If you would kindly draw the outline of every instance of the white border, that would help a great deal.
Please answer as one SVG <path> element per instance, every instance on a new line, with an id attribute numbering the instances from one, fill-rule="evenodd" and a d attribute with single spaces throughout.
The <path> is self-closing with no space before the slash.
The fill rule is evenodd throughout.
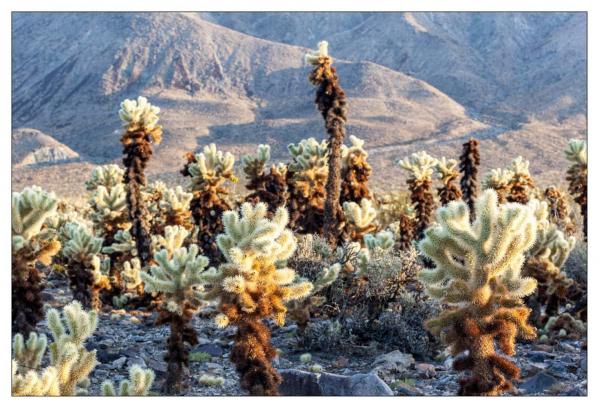
<path id="1" fill-rule="evenodd" d="M 467 398 L 420 397 L 414 398 L 298 398 L 205 397 L 201 399 L 185 398 L 172 399 L 167 397 L 130 400 L 120 399 L 81 398 L 39 399 L 10 397 L 10 299 L 8 292 L 10 285 L 10 237 L 9 233 L 10 213 L 9 192 L 10 188 L 11 80 L 10 52 L 11 42 L 11 11 L 187 11 L 191 10 L 212 11 L 588 11 L 588 72 L 589 118 L 588 122 L 589 150 L 591 156 L 596 155 L 594 137 L 599 137 L 593 116 L 597 111 L 597 82 L 594 77 L 599 73 L 597 31 L 599 24 L 599 8 L 597 1 L 585 0 L 545 0 L 541 1 L 521 0 L 454 0 L 450 1 L 414 0 L 391 1 L 305 0 L 298 2 L 279 0 L 255 0 L 251 2 L 238 0 L 198 1 L 168 0 L 121 1 L 111 0 L 100 1 L 36 0 L 0 1 L 0 47 L 2 51 L 0 85 L 0 123 L 2 127 L 0 154 L 1 177 L 4 197 L 0 202 L 0 210 L 3 232 L 0 236 L 2 286 L 3 290 L 2 325 L 0 370 L 2 403 L 22 406 L 40 404 L 50 407 L 89 406 L 122 405 L 125 401 L 129 404 L 162 405 L 170 404 L 196 406 L 258 406 L 262 407 L 273 406 L 305 407 L 307 405 L 365 406 L 371 404 L 399 407 L 405 405 L 444 405 L 465 407 L 472 406 L 494 406 L 542 404 L 544 408 L 555 405 L 598 405 L 598 392 L 594 389 L 597 365 L 594 341 L 597 333 L 596 304 L 593 296 L 589 296 L 589 345 L 589 398 L 545 397 Z M 596 227 L 595 210 L 591 208 L 589 222 L 589 291 L 594 295 L 597 291 L 594 273 L 599 265 L 594 250 Z M 589 194 L 591 206 L 599 201 L 599 195 L 593 176 L 595 172 L 594 160 L 590 160 Z"/>

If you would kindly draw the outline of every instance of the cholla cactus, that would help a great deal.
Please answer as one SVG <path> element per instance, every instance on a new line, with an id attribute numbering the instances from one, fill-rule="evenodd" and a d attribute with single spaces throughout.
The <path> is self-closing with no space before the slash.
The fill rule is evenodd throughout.
<path id="1" fill-rule="evenodd" d="M 263 202 L 268 205 L 269 215 L 272 216 L 278 207 L 286 206 L 288 195 L 286 180 L 287 167 L 281 164 L 271 166 L 268 174 L 265 170 L 266 163 L 270 160 L 270 145 L 259 145 L 256 157 L 247 155 L 242 158 L 243 169 L 249 181 L 245 188 L 254 191 L 244 199 L 252 203 Z"/>
<path id="2" fill-rule="evenodd" d="M 69 238 L 62 251 L 68 262 L 67 267 L 70 284 L 74 299 L 82 303 L 84 307 L 91 307 L 96 310 L 101 309 L 100 291 L 104 289 L 110 289 L 110 284 L 108 276 L 109 265 L 110 259 L 105 260 L 109 263 L 101 262 L 98 256 L 102 248 L 103 239 L 93 236 L 91 232 L 84 226 L 76 223 L 72 223 L 65 226 Z"/>
<path id="3" fill-rule="evenodd" d="M 111 381 L 106 381 L 102 383 L 102 392 L 103 396 L 147 396 L 149 393 L 155 378 L 155 374 L 153 370 L 140 368 L 142 367 L 134 363 L 129 370 L 129 379 L 120 381 L 118 393 Z"/>
<path id="4" fill-rule="evenodd" d="M 368 263 L 371 259 L 371 254 L 379 252 L 387 252 L 393 249 L 395 242 L 393 233 L 390 231 L 381 231 L 374 235 L 368 234 L 363 237 L 365 247 L 358 255 L 358 273 L 361 275 L 366 275 L 368 268 Z"/>
<path id="5" fill-rule="evenodd" d="M 363 198 L 359 205 L 354 202 L 343 202 L 343 210 L 346 221 L 346 232 L 349 240 L 361 243 L 363 240 L 365 235 L 377 229 L 376 222 L 377 212 L 370 200 Z"/>
<path id="6" fill-rule="evenodd" d="M 180 226 L 166 226 L 165 231 L 165 236 L 160 239 L 165 248 L 155 253 L 154 258 L 157 265 L 152 266 L 148 273 L 142 271 L 141 276 L 147 292 L 159 292 L 164 294 L 163 308 L 155 324 L 170 324 L 170 336 L 168 342 L 168 352 L 165 358 L 168 364 L 168 375 L 166 383 L 166 389 L 168 393 L 180 392 L 183 368 L 189 366 L 189 352 L 185 346 L 185 342 L 193 345 L 197 344 L 197 333 L 190 324 L 191 319 L 201 306 L 202 286 L 201 274 L 209 264 L 208 257 L 198 256 L 199 248 L 193 244 L 189 248 L 181 247 L 189 232 Z"/>
<path id="7" fill-rule="evenodd" d="M 315 102 L 325 122 L 325 128 L 329 137 L 328 142 L 329 155 L 328 160 L 328 175 L 326 185 L 326 198 L 324 208 L 324 236 L 331 247 L 335 248 L 341 232 L 339 227 L 340 219 L 339 215 L 340 207 L 341 172 L 342 162 L 342 147 L 345 135 L 345 125 L 347 118 L 346 96 L 339 83 L 336 70 L 332 65 L 333 60 L 328 54 L 328 44 L 325 40 L 318 44 L 318 51 L 309 52 L 305 58 L 306 63 L 314 67 L 309 76 L 310 82 L 317 87 Z"/>
<path id="8" fill-rule="evenodd" d="M 271 220 L 266 218 L 267 208 L 264 203 L 253 204 L 245 203 L 241 206 L 241 218 L 235 210 L 223 213 L 223 222 L 226 232 L 217 236 L 217 243 L 227 261 L 219 267 L 218 272 L 210 271 L 204 274 L 205 279 L 214 286 L 205 296 L 205 300 L 220 298 L 219 306 L 221 313 L 216 318 L 217 326 L 224 327 L 232 323 L 238 327 L 234 348 L 231 353 L 231 359 L 235 363 L 240 376 L 241 386 L 253 395 L 277 395 L 281 378 L 270 363 L 277 353 L 270 343 L 270 332 L 263 319 L 272 317 L 279 326 L 284 325 L 286 312 L 285 302 L 306 297 L 312 291 L 313 285 L 307 281 L 295 283 L 295 271 L 283 265 L 296 249 L 296 241 L 291 230 L 287 229 L 288 213 L 284 208 L 279 208 Z"/>
<path id="9" fill-rule="evenodd" d="M 459 200 L 462 195 L 460 188 L 453 182 L 459 177 L 459 173 L 456 169 L 457 161 L 453 159 L 447 159 L 443 156 L 437 163 L 435 167 L 435 172 L 440 181 L 443 183 L 443 187 L 438 189 L 438 193 L 441 204 L 445 205 L 452 201 Z"/>
<path id="10" fill-rule="evenodd" d="M 511 180 L 513 179 L 514 175 L 513 171 L 506 169 L 496 168 L 498 169 L 493 169 L 488 172 L 483 179 L 482 184 L 483 189 L 493 189 L 497 194 L 499 203 L 503 204 L 507 202 L 507 198 L 510 193 L 511 189 Z"/>
<path id="11" fill-rule="evenodd" d="M 565 152 L 567 159 L 573 163 L 568 171 L 566 180 L 569 182 L 569 192 L 574 197 L 574 201 L 579 204 L 583 218 L 583 229 L 585 241 L 587 237 L 587 182 L 588 172 L 587 163 L 588 159 L 587 154 L 587 143 L 583 140 L 571 139 Z"/>
<path id="12" fill-rule="evenodd" d="M 194 194 L 186 192 L 181 186 L 176 186 L 174 189 L 168 188 L 162 183 L 155 183 L 151 186 L 154 187 L 154 201 L 149 207 L 152 214 L 151 229 L 152 235 L 159 235 L 163 234 L 166 226 L 181 226 L 190 232 L 193 227 L 191 216 L 190 205 Z"/>
<path id="13" fill-rule="evenodd" d="M 544 197 L 549 205 L 549 221 L 563 228 L 566 233 L 573 236 L 575 228 L 570 217 L 570 208 L 565 194 L 559 187 L 551 186 L 544 191 Z"/>
<path id="14" fill-rule="evenodd" d="M 456 370 L 469 370 L 472 374 L 460 382 L 459 395 L 497 395 L 513 388 L 511 381 L 519 377 L 519 370 L 513 362 L 495 352 L 495 342 L 504 354 L 511 356 L 515 353 L 515 338 L 519 336 L 528 339 L 536 337 L 535 329 L 526 322 L 531 310 L 522 304 L 522 298 L 536 290 L 536 280 L 521 277 L 520 272 L 525 253 L 534 244 L 536 237 L 536 220 L 530 208 L 517 204 L 497 205 L 497 196 L 493 190 L 486 190 L 476 202 L 476 221 L 470 225 L 468 206 L 463 202 L 453 202 L 437 211 L 437 224 L 426 230 L 425 237 L 419 244 L 420 250 L 434 261 L 436 268 L 423 270 L 418 277 L 426 286 L 428 294 L 452 306 L 438 317 L 427 322 L 427 327 L 435 336 L 444 333 L 443 340 L 449 344 L 454 355 L 467 351 L 467 355 L 459 357 L 453 362 Z"/>
<path id="15" fill-rule="evenodd" d="M 475 213 L 474 206 L 478 192 L 477 176 L 478 172 L 478 166 L 480 165 L 479 142 L 475 139 L 471 139 L 464 143 L 462 153 L 460 156 L 460 163 L 459 168 L 462 173 L 462 177 L 460 183 L 463 199 L 468 204 L 470 211 L 470 216 L 474 217 Z"/>
<path id="16" fill-rule="evenodd" d="M 289 194 L 288 207 L 290 214 L 290 226 L 295 231 L 307 234 L 317 233 L 322 234 L 323 228 L 324 201 L 326 196 L 325 185 L 328 175 L 328 144 L 325 139 L 319 143 L 313 138 L 301 140 L 298 144 L 288 144 L 288 150 L 292 156 L 292 162 L 288 165 L 287 180 Z"/>
<path id="17" fill-rule="evenodd" d="M 342 145 L 341 193 L 340 202 L 359 202 L 364 198 L 370 199 L 371 195 L 367 185 L 372 170 L 371 166 L 367 163 L 368 154 L 364 148 L 364 141 L 353 135 L 349 135 L 349 139 L 351 143 L 350 147 Z"/>
<path id="18" fill-rule="evenodd" d="M 510 181 L 510 192 L 507 197 L 507 201 L 525 204 L 530 200 L 530 191 L 534 186 L 534 182 L 529 171 L 529 161 L 525 160 L 520 156 L 519 156 L 513 160 L 509 169 L 512 173 L 512 177 Z"/>
<path id="19" fill-rule="evenodd" d="M 131 233 L 135 239 L 140 260 L 144 267 L 152 257 L 150 245 L 151 241 L 149 220 L 150 216 L 142 195 L 142 189 L 146 184 L 145 169 L 152 154 L 152 144 L 159 145 L 162 135 L 162 127 L 157 125 L 159 108 L 150 104 L 146 98 L 140 96 L 136 101 L 128 99 L 122 102 L 119 116 L 123 122 L 125 132 L 121 138 L 121 142 L 124 146 L 123 155 L 124 153 L 123 163 L 126 169 L 123 180 L 126 186 L 126 194 L 131 224 Z"/>
<path id="20" fill-rule="evenodd" d="M 392 230 L 397 238 L 397 247 L 401 250 L 405 250 L 411 247 L 414 236 L 415 218 L 414 207 L 410 204 L 408 196 L 400 192 L 391 192 L 375 197 L 378 202 L 378 218 L 382 228 L 388 228 Z"/>
<path id="21" fill-rule="evenodd" d="M 407 181 L 411 194 L 411 201 L 415 211 L 416 221 L 414 234 L 415 232 L 416 237 L 421 237 L 426 227 L 431 223 L 434 209 L 434 199 L 432 191 L 432 178 L 433 170 L 439 161 L 431 156 L 424 151 L 420 151 L 404 159 L 399 161 L 401 167 L 411 172 L 411 175 Z"/>
<path id="22" fill-rule="evenodd" d="M 573 296 L 579 295 L 580 291 L 575 281 L 564 274 L 561 269 L 575 245 L 577 240 L 573 237 L 566 238 L 563 232 L 558 229 L 556 225 L 549 221 L 548 203 L 532 199 L 528 204 L 537 219 L 537 240 L 528 252 L 528 257 L 524 266 L 524 275 L 534 277 L 538 283 L 538 289 L 534 296 L 529 297 L 529 304 L 535 312 L 533 317 L 535 322 L 542 327 L 550 316 L 559 313 L 560 305 L 568 301 Z M 541 313 L 541 305 L 545 306 L 543 315 Z"/>
<path id="23" fill-rule="evenodd" d="M 224 153 L 216 148 L 215 143 L 204 147 L 203 152 L 198 154 L 187 153 L 187 163 L 181 173 L 185 176 L 191 177 L 190 186 L 193 194 L 193 198 L 190 205 L 193 218 L 198 229 L 198 242 L 203 254 L 209 258 L 214 264 L 221 258 L 214 238 L 224 229 L 221 222 L 221 216 L 224 211 L 230 210 L 230 206 L 225 199 L 228 191 L 224 186 L 227 181 L 238 182 L 234 172 L 234 156 L 230 153 Z"/>
<path id="24" fill-rule="evenodd" d="M 36 324 L 43 316 L 43 304 L 41 293 L 43 289 L 42 274 L 36 267 L 36 262 L 40 262 L 45 265 L 51 265 L 52 257 L 57 254 L 61 247 L 60 243 L 56 238 L 55 234 L 43 228 L 46 220 L 56 214 L 57 200 L 53 193 L 48 193 L 35 186 L 12 194 L 12 319 L 12 332 L 28 333 L 34 330 Z"/>
<path id="25" fill-rule="evenodd" d="M 52 335 L 53 341 L 49 346 L 49 366 L 44 369 L 40 376 L 37 372 L 46 349 L 46 337 L 31 333 L 24 349 L 22 335 L 16 335 L 14 341 L 15 356 L 13 362 L 12 385 L 12 396 L 58 396 L 83 395 L 87 393 L 86 389 L 89 382 L 88 377 L 96 364 L 96 350 L 88 351 L 85 347 L 85 342 L 93 333 L 97 326 L 97 317 L 95 312 L 85 312 L 79 303 L 75 301 L 63 308 L 63 318 L 67 326 L 62 322 L 59 312 L 55 309 L 49 309 L 46 315 L 46 319 Z"/>

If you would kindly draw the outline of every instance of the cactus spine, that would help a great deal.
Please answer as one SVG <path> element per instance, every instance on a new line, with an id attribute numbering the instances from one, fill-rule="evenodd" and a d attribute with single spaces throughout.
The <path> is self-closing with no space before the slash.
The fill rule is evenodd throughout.
<path id="1" fill-rule="evenodd" d="M 208 300 L 218 298 L 221 313 L 216 318 L 217 326 L 224 327 L 230 324 L 237 326 L 237 333 L 231 357 L 240 376 L 241 387 L 253 395 L 277 395 L 281 377 L 272 366 L 271 362 L 277 353 L 270 343 L 270 331 L 262 319 L 273 318 L 278 326 L 284 325 L 287 309 L 284 302 L 307 297 L 314 286 L 308 282 L 295 282 L 295 271 L 283 265 L 296 249 L 296 241 L 291 230 L 287 229 L 288 213 L 284 208 L 277 209 L 271 221 L 266 218 L 267 208 L 264 203 L 253 204 L 245 203 L 241 207 L 240 215 L 235 211 L 228 211 L 223 214 L 224 233 L 218 236 L 217 243 L 226 260 L 216 271 L 209 271 L 204 274 L 206 281 L 212 283 L 212 288 L 204 297 Z"/>
<path id="2" fill-rule="evenodd" d="M 460 163 L 459 168 L 462 173 L 462 177 L 460 183 L 463 199 L 468 204 L 470 211 L 470 216 L 473 217 L 475 216 L 474 206 L 478 192 L 477 176 L 478 172 L 478 166 L 480 165 L 479 142 L 475 139 L 471 139 L 464 143 L 462 153 L 460 156 Z"/>
<path id="3" fill-rule="evenodd" d="M 12 331 L 26 334 L 34 330 L 36 324 L 43 316 L 43 303 L 41 295 L 44 285 L 42 279 L 43 275 L 35 266 L 38 261 L 45 265 L 51 265 L 52 257 L 57 254 L 61 247 L 60 243 L 50 231 L 44 228 L 44 221 L 56 214 L 57 202 L 55 195 L 44 191 L 38 187 L 25 188 L 21 193 L 13 192 L 12 197 L 11 208 L 12 216 Z"/>
<path id="4" fill-rule="evenodd" d="M 306 62 L 314 67 L 309 77 L 310 82 L 317 87 L 315 102 L 325 122 L 325 126 L 329 139 L 328 176 L 326 186 L 326 199 L 324 209 L 324 237 L 332 248 L 336 248 L 338 239 L 341 233 L 339 226 L 342 148 L 345 131 L 345 125 L 347 118 L 347 111 L 345 94 L 338 81 L 336 70 L 332 65 L 333 60 L 328 54 L 328 44 L 325 40 L 318 44 L 318 50 L 308 53 L 305 58 Z"/>
<path id="5" fill-rule="evenodd" d="M 145 169 L 152 155 L 152 144 L 159 145 L 162 135 L 162 127 L 157 125 L 160 109 L 148 103 L 147 99 L 140 96 L 137 101 L 128 99 L 122 102 L 119 112 L 125 131 L 121 139 L 123 146 L 123 163 L 126 169 L 124 176 L 124 182 L 127 188 L 126 195 L 129 212 L 129 217 L 132 223 L 131 232 L 135 239 L 140 260 L 144 267 L 152 259 L 149 213 L 142 195 L 142 189 L 146 184 Z"/>
<path id="6" fill-rule="evenodd" d="M 519 378 L 520 372 L 515 364 L 495 351 L 495 345 L 507 356 L 514 355 L 516 336 L 531 339 L 537 335 L 535 329 L 526 322 L 531 310 L 522 304 L 522 298 L 536 290 L 536 281 L 531 278 L 521 278 L 520 272 L 525 252 L 534 244 L 536 237 L 536 220 L 530 208 L 517 204 L 497 205 L 497 194 L 492 190 L 486 190 L 476 202 L 476 221 L 471 225 L 468 206 L 463 201 L 453 202 L 438 210 L 436 217 L 438 224 L 427 229 L 424 239 L 419 243 L 420 250 L 434 261 L 436 268 L 422 270 L 418 277 L 425 285 L 430 296 L 452 306 L 438 317 L 427 322 L 427 328 L 435 335 L 445 334 L 443 338 L 456 356 L 465 351 L 467 355 L 459 357 L 454 362 L 455 370 L 470 370 L 470 376 L 460 380 L 459 395 L 497 395 L 513 389 L 512 380 Z"/>

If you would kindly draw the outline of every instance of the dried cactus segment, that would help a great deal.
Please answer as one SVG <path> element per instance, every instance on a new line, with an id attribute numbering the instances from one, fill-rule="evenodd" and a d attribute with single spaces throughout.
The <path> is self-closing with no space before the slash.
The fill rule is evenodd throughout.
<path id="1" fill-rule="evenodd" d="M 509 170 L 512 175 L 510 182 L 510 191 L 506 201 L 526 204 L 531 199 L 530 194 L 531 190 L 534 186 L 534 180 L 533 180 L 529 170 L 529 161 L 525 160 L 520 156 L 519 156 L 512 161 Z"/>
<path id="2" fill-rule="evenodd" d="M 427 328 L 437 336 L 444 332 L 443 340 L 449 345 L 454 356 L 468 350 L 466 357 L 459 357 L 454 364 L 454 369 L 470 371 L 470 375 L 460 382 L 459 395 L 497 395 L 514 388 L 511 381 L 519 377 L 519 370 L 515 364 L 495 351 L 496 344 L 503 353 L 511 357 L 515 352 L 515 338 L 520 337 L 530 339 L 536 336 L 536 330 L 526 322 L 531 311 L 522 304 L 522 298 L 536 290 L 536 280 L 520 275 L 525 253 L 535 243 L 537 226 L 532 208 L 516 204 L 497 205 L 497 194 L 492 190 L 486 190 L 478 199 L 476 205 L 476 220 L 471 225 L 468 205 L 461 201 L 453 202 L 437 211 L 436 217 L 438 224 L 427 229 L 424 239 L 419 243 L 420 250 L 434 261 L 436 268 L 423 270 L 419 275 L 429 295 L 452 306 L 438 317 L 427 322 Z"/>
<path id="3" fill-rule="evenodd" d="M 588 160 L 587 145 L 584 140 L 571 139 L 565 152 L 566 157 L 572 164 L 568 170 L 566 179 L 569 183 L 569 192 L 573 197 L 575 202 L 580 206 L 583 219 L 583 232 L 586 241 L 588 224 L 587 219 L 587 185 L 588 171 L 587 162 Z"/>
<path id="4" fill-rule="evenodd" d="M 462 194 L 459 186 L 454 183 L 461 173 L 456 169 L 457 161 L 453 159 L 447 159 L 443 156 L 437 163 L 435 167 L 435 173 L 443 185 L 438 191 L 439 198 L 442 205 L 445 205 L 451 201 L 459 200 L 461 198 Z"/>
<path id="5" fill-rule="evenodd" d="M 371 199 L 371 194 L 368 188 L 367 184 L 372 171 L 371 166 L 367 163 L 368 154 L 364 147 L 364 141 L 353 135 L 349 135 L 349 139 L 352 145 L 348 147 L 344 145 L 342 147 L 342 166 L 341 175 L 342 179 L 341 188 L 341 195 L 340 200 L 342 203 L 347 202 L 359 202 L 364 198 Z"/>
<path id="6" fill-rule="evenodd" d="M 460 183 L 463 199 L 469 206 L 471 218 L 475 216 L 475 203 L 478 193 L 477 174 L 478 176 L 478 167 L 480 164 L 479 141 L 475 139 L 470 139 L 462 145 L 463 147 L 460 157 L 460 163 L 459 168 L 462 174 L 462 177 Z"/>

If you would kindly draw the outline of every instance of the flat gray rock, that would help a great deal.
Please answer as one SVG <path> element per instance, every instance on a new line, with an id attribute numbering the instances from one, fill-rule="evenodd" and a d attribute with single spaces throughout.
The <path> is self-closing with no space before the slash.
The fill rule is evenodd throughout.
<path id="1" fill-rule="evenodd" d="M 278 371 L 283 378 L 283 382 L 279 388 L 281 394 L 288 396 L 394 396 L 393 391 L 375 373 L 363 374 L 356 374 L 351 376 L 347 376 L 327 373 L 312 373 L 295 369 L 284 369 Z"/>

